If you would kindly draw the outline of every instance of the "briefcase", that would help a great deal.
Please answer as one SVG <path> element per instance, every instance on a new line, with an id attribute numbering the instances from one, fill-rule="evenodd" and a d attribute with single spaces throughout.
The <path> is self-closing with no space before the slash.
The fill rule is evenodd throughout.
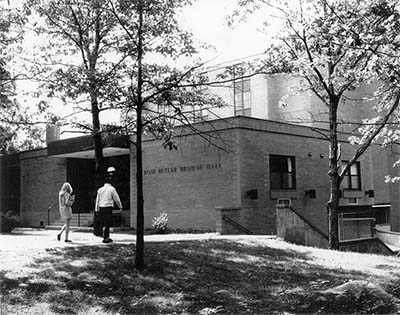
<path id="1" fill-rule="evenodd" d="M 95 236 L 102 237 L 103 235 L 103 230 L 102 221 L 100 220 L 100 216 L 98 212 L 95 211 L 94 213 L 93 224 L 93 233 Z"/>

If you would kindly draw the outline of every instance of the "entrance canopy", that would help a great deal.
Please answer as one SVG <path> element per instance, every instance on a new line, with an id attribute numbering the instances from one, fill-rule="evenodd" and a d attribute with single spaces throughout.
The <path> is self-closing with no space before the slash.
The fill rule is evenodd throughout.
<path id="1" fill-rule="evenodd" d="M 92 135 L 83 136 L 72 138 L 65 139 L 61 140 L 52 141 L 48 143 L 47 151 L 49 156 L 71 158 L 94 159 L 95 154 L 94 151 L 94 141 Z M 103 150 L 104 157 L 123 155 L 127 155 L 130 153 L 129 144 L 129 136 L 120 136 L 112 135 L 114 136 L 109 136 L 105 139 L 102 140 L 106 142 L 105 143 Z"/>

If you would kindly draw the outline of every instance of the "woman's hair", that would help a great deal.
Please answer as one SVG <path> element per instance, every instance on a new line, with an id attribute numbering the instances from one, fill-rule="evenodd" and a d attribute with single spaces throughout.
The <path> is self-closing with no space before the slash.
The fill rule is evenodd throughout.
<path id="1" fill-rule="evenodd" d="M 71 194 L 73 190 L 71 185 L 67 182 L 65 183 L 64 183 L 60 191 L 60 194 L 64 194 L 65 192 L 69 192 L 67 193 Z"/>

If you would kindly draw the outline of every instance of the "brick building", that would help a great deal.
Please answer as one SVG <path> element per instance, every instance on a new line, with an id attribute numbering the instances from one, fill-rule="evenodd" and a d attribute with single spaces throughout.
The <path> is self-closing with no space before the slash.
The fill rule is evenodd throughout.
<path id="1" fill-rule="evenodd" d="M 143 146 L 144 156 L 145 228 L 150 228 L 152 219 L 164 211 L 168 213 L 170 229 L 215 230 L 220 214 L 218 208 L 236 209 L 235 219 L 240 225 L 256 234 L 276 234 L 276 204 L 288 203 L 311 223 L 326 232 L 327 228 L 326 203 L 329 197 L 328 164 L 328 144 L 315 129 L 304 126 L 239 116 L 197 124 L 198 130 L 202 130 L 202 137 L 182 128 L 177 150 L 165 150 L 158 140 L 146 139 Z M 25 226 L 38 226 L 40 222 L 55 221 L 58 215 L 57 209 L 51 211 L 49 219 L 47 209 L 57 203 L 58 192 L 64 180 L 71 182 L 77 196 L 74 212 L 92 212 L 94 207 L 93 160 L 93 149 L 90 136 L 48 142 L 47 148 L 21 153 L 15 157 L 19 162 L 20 182 L 20 216 Z M 395 156 L 393 150 L 385 150 L 374 144 L 362 157 L 345 180 L 341 201 L 341 212 L 363 213 L 376 218 L 378 224 L 391 224 L 394 230 L 399 230 L 399 188 L 397 184 L 384 184 L 384 176 L 395 171 L 392 167 Z M 126 139 L 113 139 L 105 149 L 106 164 L 117 167 L 117 186 L 125 209 L 130 209 L 129 226 L 136 227 L 136 203 L 134 146 L 129 147 Z M 355 150 L 347 141 L 348 134 L 341 136 L 342 159 L 347 160 Z M 7 184 L 7 178 L 2 177 L 2 188 Z M 9 163 L 3 159 L 3 165 Z"/>
<path id="2" fill-rule="evenodd" d="M 14 155 L 1 157 L 1 211 L 5 212 L 10 210 L 20 214 L 21 222 L 24 226 L 37 226 L 50 224 L 59 218 L 58 209 L 58 193 L 63 183 L 67 181 L 71 183 L 77 198 L 73 206 L 73 213 L 91 213 L 94 209 L 95 196 L 96 190 L 94 184 L 94 149 L 92 137 L 85 136 L 61 140 L 53 139 L 47 143 L 47 148 L 23 152 Z M 116 187 L 120 192 L 120 197 L 129 210 L 129 140 L 122 137 L 115 137 L 107 140 L 106 146 L 103 150 L 106 166 L 113 165 L 119 169 Z"/>
<path id="3" fill-rule="evenodd" d="M 194 116 L 198 119 L 202 118 L 207 120 L 240 115 L 248 117 L 291 123 L 313 127 L 328 128 L 328 111 L 326 105 L 309 89 L 304 89 L 304 83 L 301 78 L 280 74 L 271 75 L 246 73 L 237 77 L 231 72 L 223 74 L 227 77 L 223 83 L 211 84 L 218 81 L 220 76 L 228 68 L 237 66 L 241 67 L 241 63 L 263 57 L 260 55 L 249 58 L 249 60 L 243 59 L 209 66 L 203 71 L 209 79 L 210 85 L 206 91 L 219 96 L 226 102 L 227 106 L 215 108 L 207 105 L 194 108 Z M 377 116 L 370 97 L 378 88 L 378 84 L 370 83 L 362 86 L 351 92 L 346 93 L 346 103 L 338 109 L 338 121 L 351 122 L 353 125 L 339 124 L 338 128 L 343 131 L 354 130 L 354 124 L 361 123 L 363 119 Z"/>
<path id="4" fill-rule="evenodd" d="M 178 150 L 171 151 L 163 149 L 159 141 L 149 138 L 143 143 L 144 169 L 145 227 L 150 229 L 152 219 L 164 211 L 168 213 L 170 228 L 205 230 L 215 230 L 222 214 L 217 209 L 225 208 L 232 209 L 234 218 L 245 229 L 258 234 L 276 234 L 275 209 L 277 204 L 288 204 L 311 223 L 326 232 L 327 228 L 326 203 L 329 197 L 328 156 L 328 142 L 320 135 L 326 125 L 326 107 L 313 95 L 305 92 L 288 98 L 286 107 L 280 107 L 279 102 L 298 80 L 280 75 L 268 76 L 256 75 L 211 87 L 209 91 L 220 96 L 227 102 L 227 107 L 217 108 L 201 107 L 193 109 L 194 121 L 205 119 L 206 123 L 196 123 L 197 128 L 203 131 L 202 136 L 193 134 L 191 130 L 179 126 Z M 93 142 L 91 136 L 60 140 L 48 133 L 48 147 L 1 158 L 2 169 L 0 185 L 2 211 L 18 209 L 23 225 L 34 226 L 50 223 L 57 219 L 57 194 L 63 182 L 70 181 L 77 196 L 73 209 L 74 213 L 90 213 L 94 208 L 95 189 L 94 184 L 94 161 Z M 399 188 L 398 184 L 385 184 L 384 179 L 387 174 L 396 175 L 398 170 L 392 167 L 397 155 L 395 146 L 385 150 L 378 145 L 373 145 L 352 168 L 343 185 L 340 212 L 354 215 L 375 217 L 378 224 L 390 224 L 393 231 L 400 231 Z M 117 168 L 116 186 L 127 214 L 125 223 L 136 227 L 136 203 L 134 139 L 109 138 L 104 149 L 105 167 L 111 165 Z M 345 111 L 339 113 L 339 117 L 356 123 L 373 114 L 361 97 L 353 102 L 347 102 Z M 347 141 L 349 134 L 340 134 L 342 161 L 349 159 L 354 149 Z M 210 67 L 205 70 L 212 81 L 230 63 Z M 364 87 L 353 93 L 364 94 L 371 87 Z"/>
<path id="5" fill-rule="evenodd" d="M 164 210 L 168 213 L 170 227 L 214 230 L 220 214 L 216 211 L 219 207 L 237 209 L 236 220 L 245 228 L 256 234 L 276 234 L 275 212 L 277 203 L 288 203 L 310 222 L 326 232 L 327 228 L 326 202 L 329 198 L 328 157 L 328 142 L 314 129 L 308 127 L 272 121 L 243 117 L 233 117 L 226 119 L 215 121 L 211 127 L 204 123 L 201 127 L 218 137 L 218 143 L 211 143 L 197 135 L 188 135 L 181 138 L 178 150 L 174 151 L 163 150 L 160 143 L 154 140 L 147 140 L 144 145 L 145 219 L 146 227 L 150 227 L 152 218 Z M 356 164 L 345 180 L 341 201 L 341 211 L 345 213 L 356 213 L 367 216 L 374 216 L 379 224 L 391 223 L 397 229 L 399 219 L 396 211 L 399 198 L 398 184 L 384 184 L 384 177 L 396 171 L 391 167 L 395 157 L 393 150 L 383 150 L 379 145 L 371 147 Z M 349 159 L 355 149 L 347 142 L 348 135 L 341 134 L 342 160 Z M 131 156 L 131 209 L 135 208 L 134 160 Z M 135 211 L 131 211 L 131 225 L 135 226 Z M 397 206 L 390 211 L 390 204 Z"/>

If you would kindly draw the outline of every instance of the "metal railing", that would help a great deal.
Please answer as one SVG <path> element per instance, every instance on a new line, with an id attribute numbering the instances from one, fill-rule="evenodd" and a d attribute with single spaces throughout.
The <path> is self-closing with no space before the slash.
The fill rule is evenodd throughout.
<path id="1" fill-rule="evenodd" d="M 375 218 L 371 217 L 350 217 L 346 218 L 344 214 L 339 214 L 339 241 L 347 240 L 362 239 L 374 237 Z"/>
<path id="2" fill-rule="evenodd" d="M 46 225 L 50 225 L 50 210 L 54 208 L 54 207 L 58 205 L 58 202 L 56 202 L 56 203 L 48 207 L 47 212 L 47 220 L 48 224 Z"/>
<path id="3" fill-rule="evenodd" d="M 223 214 L 222 219 L 228 222 L 232 225 L 236 227 L 238 229 L 246 233 L 246 234 L 253 235 L 254 233 L 249 230 L 245 227 L 236 221 L 229 217 Z"/>

